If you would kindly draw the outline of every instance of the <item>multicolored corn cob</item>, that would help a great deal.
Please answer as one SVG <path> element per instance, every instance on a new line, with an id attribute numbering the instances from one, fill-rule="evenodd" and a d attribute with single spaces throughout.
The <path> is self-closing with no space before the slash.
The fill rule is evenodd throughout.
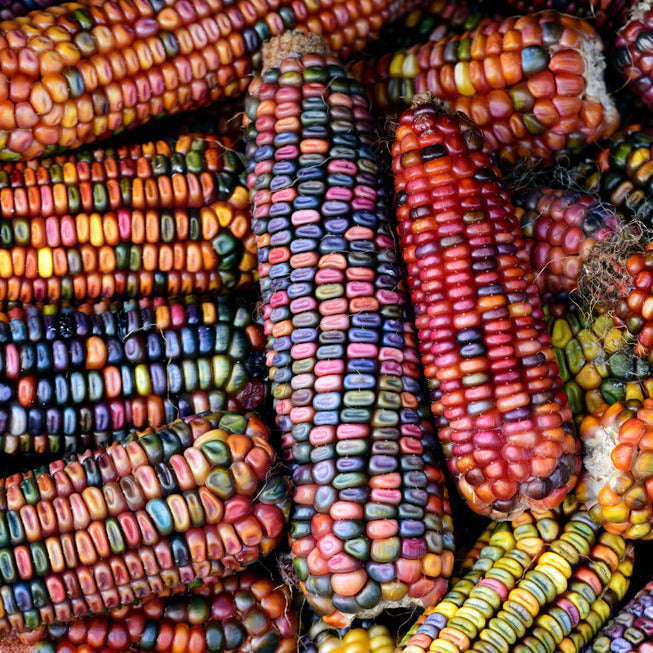
<path id="1" fill-rule="evenodd" d="M 341 634 L 336 630 L 327 627 L 323 621 L 316 621 L 309 631 L 309 635 L 314 643 L 316 653 L 395 653 L 395 638 L 390 632 L 387 626 L 380 624 L 375 624 L 368 627 L 362 627 L 352 628 Z"/>
<path id="2" fill-rule="evenodd" d="M 80 619 L 68 624 L 56 624 L 37 631 L 29 631 L 19 636 L 7 635 L 0 639 L 0 653 L 138 653 L 155 650 L 159 653 L 210 653 L 228 651 L 235 653 L 292 653 L 296 652 L 297 618 L 292 608 L 290 592 L 286 586 L 278 586 L 259 572 L 246 571 L 209 584 L 194 588 L 183 594 L 174 594 L 166 598 L 149 598 L 138 605 L 118 608 L 108 614 Z"/>
<path id="3" fill-rule="evenodd" d="M 548 308 L 546 319 L 559 370 L 576 424 L 603 405 L 653 397 L 653 366 L 633 353 L 631 340 L 626 330 L 617 326 L 614 319 L 607 315 L 594 316 L 587 312 L 559 304 Z"/>
<path id="4" fill-rule="evenodd" d="M 252 82 L 246 103 L 248 176 L 259 255 L 259 267 L 272 391 L 283 446 L 292 466 L 294 488 L 291 539 L 295 571 L 311 606 L 332 625 L 345 626 L 355 617 L 373 617 L 385 607 L 435 603 L 444 592 L 453 564 L 451 518 L 444 477 L 437 464 L 432 428 L 421 412 L 423 398 L 415 332 L 406 316 L 406 300 L 386 206 L 386 197 L 373 151 L 375 134 L 364 92 L 319 39 L 292 32 L 272 41 L 266 52 L 263 74 Z"/>
<path id="5" fill-rule="evenodd" d="M 653 579 L 634 596 L 610 621 L 590 644 L 584 653 L 651 653 L 653 647 Z"/>
<path id="6" fill-rule="evenodd" d="M 0 451 L 11 454 L 23 452 L 49 453 L 61 455 L 107 445 L 115 438 L 121 438 L 132 428 L 158 427 L 177 418 L 208 410 L 253 409 L 262 403 L 266 395 L 264 353 L 265 339 L 261 326 L 253 322 L 251 309 L 243 302 L 231 297 L 203 301 L 190 297 L 185 300 L 143 300 L 125 305 L 87 304 L 78 309 L 26 306 L 0 314 Z"/>
<path id="7" fill-rule="evenodd" d="M 417 6 L 417 0 L 381 0 L 374 2 L 352 2 L 341 0 L 326 5 L 308 0 L 287 0 L 271 3 L 243 0 L 235 5 L 201 0 L 175 0 L 154 4 L 137 0 L 119 3 L 108 0 L 81 0 L 33 12 L 25 19 L 0 24 L 0 160 L 13 161 L 46 155 L 62 148 L 74 148 L 146 122 L 152 118 L 180 112 L 245 93 L 263 41 L 290 28 L 324 34 L 333 50 L 343 57 L 361 48 L 377 36 L 381 26 Z"/>
<path id="8" fill-rule="evenodd" d="M 493 160 L 483 152 L 482 138 L 465 117 L 446 113 L 430 102 L 402 113 L 392 150 L 400 249 L 406 264 L 422 359 L 431 392 L 432 412 L 443 420 L 438 432 L 449 469 L 472 510 L 499 519 L 510 519 L 529 507 L 555 507 L 575 484 L 580 467 L 579 444 L 552 347 L 515 212 Z"/>
<path id="9" fill-rule="evenodd" d="M 495 653 L 499 651 L 519 653 L 580 653 L 610 616 L 610 612 L 627 591 L 632 571 L 633 549 L 622 537 L 605 532 L 583 511 L 574 511 L 563 519 L 559 511 L 528 511 L 511 523 L 495 524 L 487 546 L 481 549 L 480 556 L 470 569 L 452 588 L 439 605 L 426 609 L 401 644 L 403 653 L 423 653 L 430 651 L 441 653 Z"/>
<path id="10" fill-rule="evenodd" d="M 523 210 L 520 219 L 524 243 L 528 251 L 537 286 L 541 295 L 556 295 L 573 292 L 577 287 L 580 274 L 584 263 L 596 243 L 610 240 L 622 227 L 622 221 L 613 208 L 605 205 L 592 195 L 547 188 L 542 188 L 513 195 L 516 208 Z"/>
<path id="11" fill-rule="evenodd" d="M 616 25 L 620 26 L 628 8 L 626 0 L 503 0 L 503 3 L 516 13 L 525 15 L 544 10 L 552 9 L 588 20 L 599 29 L 604 32 Z"/>
<path id="12" fill-rule="evenodd" d="M 280 539 L 289 510 L 288 482 L 272 469 L 276 458 L 265 426 L 255 415 L 217 412 L 175 421 L 160 430 L 149 429 L 127 441 L 71 460 L 54 462 L 47 468 L 0 480 L 0 630 L 12 629 L 19 632 L 100 613 L 200 581 L 209 582 L 231 574 L 270 552 Z"/>
<path id="13" fill-rule="evenodd" d="M 0 0 L 0 21 L 12 20 L 24 16 L 30 12 L 39 9 L 44 9 L 56 3 L 56 0 Z"/>
<path id="14" fill-rule="evenodd" d="M 235 152 L 227 151 L 231 141 L 207 135 L 192 135 L 161 141 L 72 154 L 28 163 L 6 164 L 0 168 L 0 300 L 31 302 L 159 295 L 191 294 L 197 292 L 224 292 L 249 286 L 255 281 L 256 250 L 246 187 L 241 179 L 242 167 Z"/>
<path id="15" fill-rule="evenodd" d="M 601 150 L 596 158 L 588 159 L 571 169 L 568 181 L 578 184 L 610 203 L 627 218 L 636 218 L 647 226 L 653 225 L 653 197 L 650 192 L 653 182 L 653 133 L 639 125 L 632 123 L 612 137 L 609 143 Z"/>
<path id="16" fill-rule="evenodd" d="M 653 53 L 653 0 L 636 0 L 632 5 L 626 22 L 617 33 L 615 44 L 615 52 L 614 61 L 623 78 L 646 105 L 649 109 L 653 107 L 653 68 L 651 64 Z"/>
<path id="17" fill-rule="evenodd" d="M 382 45 L 391 43 L 393 48 L 407 48 L 417 43 L 427 41 L 438 41 L 444 38 L 471 30 L 476 28 L 487 15 L 475 0 L 431 0 L 424 6 L 419 6 L 398 21 L 383 26 L 379 35 L 379 42 L 372 44 L 372 50 L 382 52 Z"/>
<path id="18" fill-rule="evenodd" d="M 642 402 L 634 400 L 603 405 L 581 423 L 580 432 L 585 447 L 584 468 L 577 490 L 578 498 L 584 502 L 595 520 L 611 532 L 633 539 L 653 539 L 653 399 L 647 399 Z"/>
<path id="19" fill-rule="evenodd" d="M 582 20 L 552 12 L 540 13 L 481 25 L 475 30 L 437 42 L 430 42 L 374 60 L 363 60 L 352 65 L 351 71 L 364 84 L 377 110 L 387 110 L 402 102 L 410 102 L 416 94 L 431 93 L 438 99 L 449 101 L 453 110 L 464 112 L 483 132 L 486 150 L 496 152 L 506 162 L 550 160 L 560 151 L 579 148 L 613 132 L 617 128 L 619 117 L 613 101 L 608 97 L 602 76 L 604 66 L 601 40 L 591 26 Z"/>

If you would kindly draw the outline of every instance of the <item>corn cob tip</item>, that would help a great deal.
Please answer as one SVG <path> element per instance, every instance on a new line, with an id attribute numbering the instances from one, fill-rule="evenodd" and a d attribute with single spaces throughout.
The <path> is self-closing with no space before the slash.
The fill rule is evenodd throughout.
<path id="1" fill-rule="evenodd" d="M 274 37 L 263 46 L 263 68 L 266 69 L 277 67 L 285 59 L 290 57 L 301 58 L 306 54 L 331 55 L 333 54 L 326 41 L 322 36 L 312 33 L 306 33 L 299 30 L 291 30 Z"/>

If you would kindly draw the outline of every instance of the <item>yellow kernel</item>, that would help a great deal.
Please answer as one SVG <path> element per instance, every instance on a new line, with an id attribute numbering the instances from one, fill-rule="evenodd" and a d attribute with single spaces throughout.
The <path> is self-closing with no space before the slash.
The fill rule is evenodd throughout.
<path id="1" fill-rule="evenodd" d="M 454 76 L 456 87 L 461 94 L 467 96 L 472 96 L 476 92 L 471 80 L 470 70 L 470 66 L 469 62 L 458 62 L 454 68 Z"/>
<path id="2" fill-rule="evenodd" d="M 53 273 L 53 258 L 52 249 L 49 247 L 45 247 L 38 250 L 37 257 L 38 272 L 40 277 L 45 278 L 50 278 Z"/>

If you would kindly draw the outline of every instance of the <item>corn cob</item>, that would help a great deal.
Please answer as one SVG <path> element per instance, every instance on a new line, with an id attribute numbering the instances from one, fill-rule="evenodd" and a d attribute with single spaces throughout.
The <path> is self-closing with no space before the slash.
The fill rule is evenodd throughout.
<path id="1" fill-rule="evenodd" d="M 575 484 L 580 467 L 579 445 L 553 351 L 515 213 L 498 171 L 491 158 L 482 152 L 482 138 L 462 115 L 448 115 L 429 103 L 402 113 L 392 150 L 400 247 L 407 269 L 423 363 L 431 392 L 432 412 L 445 420 L 438 432 L 447 463 L 461 493 L 474 511 L 496 518 L 510 519 L 528 507 L 554 507 Z"/>
<path id="2" fill-rule="evenodd" d="M 622 221 L 611 207 L 604 205 L 592 195 L 546 188 L 542 188 L 513 195 L 516 208 L 523 210 L 520 218 L 522 231 L 540 295 L 558 295 L 576 290 L 583 264 L 596 243 L 609 240 L 620 231 Z"/>
<path id="3" fill-rule="evenodd" d="M 433 603 L 444 593 L 453 562 L 450 509 L 443 474 L 436 464 L 432 429 L 421 413 L 420 367 L 413 328 L 406 318 L 406 301 L 385 203 L 386 198 L 372 150 L 375 135 L 366 99 L 357 83 L 327 50 L 323 41 L 293 32 L 270 42 L 262 75 L 253 80 L 246 103 L 248 175 L 259 254 L 259 269 L 273 398 L 283 446 L 293 468 L 294 498 L 291 528 L 293 566 L 312 607 L 332 625 L 345 626 L 355 617 L 374 617 L 383 607 Z"/>
<path id="4" fill-rule="evenodd" d="M 232 651 L 236 653 L 293 653 L 296 649 L 297 619 L 292 610 L 290 592 L 285 586 L 278 587 L 264 574 L 247 571 L 190 590 L 183 594 L 175 594 L 166 598 L 149 598 L 138 605 L 115 609 L 109 614 L 81 619 L 69 624 L 58 624 L 17 636 L 9 634 L 0 640 L 0 653 L 109 653 L 114 651 L 136 653 L 155 650 L 159 653 L 175 653 L 182 650 L 191 653 L 211 653 L 217 651 Z"/>
<path id="5" fill-rule="evenodd" d="M 642 402 L 635 400 L 603 405 L 581 423 L 580 432 L 586 451 L 584 460 L 585 470 L 582 474 L 577 493 L 580 500 L 584 502 L 595 520 L 611 532 L 633 539 L 653 539 L 653 443 L 653 399 L 646 399 Z"/>
<path id="6" fill-rule="evenodd" d="M 204 302 L 191 297 L 186 300 L 147 300 L 122 306 L 86 305 L 78 309 L 28 306 L 12 309 L 0 317 L 0 450 L 6 453 L 32 452 L 62 455 L 109 444 L 112 438 L 124 436 L 131 428 L 157 427 L 175 419 L 207 410 L 252 409 L 260 405 L 265 397 L 264 335 L 260 326 L 252 322 L 251 312 L 245 304 L 229 297 Z"/>
<path id="7" fill-rule="evenodd" d="M 653 579 L 635 595 L 611 620 L 600 632 L 585 651 L 585 653 L 650 653 L 653 647 L 651 640 L 653 633 Z"/>
<path id="8" fill-rule="evenodd" d="M 632 123 L 613 136 L 608 143 L 595 158 L 588 159 L 573 167 L 569 174 L 571 182 L 579 185 L 591 193 L 598 195 L 605 201 L 609 202 L 628 219 L 634 217 L 641 221 L 646 226 L 653 224 L 653 197 L 650 192 L 653 182 L 653 134 L 638 124 Z"/>
<path id="9" fill-rule="evenodd" d="M 593 316 L 586 311 L 555 305 L 547 313 L 547 323 L 560 373 L 573 415 L 577 424 L 602 405 L 653 397 L 653 365 L 635 356 L 627 332 L 622 328 L 617 327 L 613 318 L 607 315 Z"/>
<path id="10" fill-rule="evenodd" d="M 0 21 L 12 20 L 26 15 L 31 11 L 38 9 L 43 9 L 57 3 L 56 0 L 0 0 Z"/>
<path id="11" fill-rule="evenodd" d="M 395 653 L 395 639 L 391 634 L 387 626 L 379 624 L 374 624 L 367 627 L 352 628 L 341 634 L 333 629 L 325 628 L 324 622 L 317 621 L 309 631 L 309 635 L 314 643 L 316 653 Z"/>
<path id="12" fill-rule="evenodd" d="M 512 652 L 517 653 L 579 653 L 608 618 L 612 608 L 626 593 L 632 571 L 632 547 L 619 536 L 604 532 L 584 511 L 573 511 L 564 524 L 559 521 L 561 515 L 544 511 L 528 511 L 511 524 L 503 523 L 495 524 L 488 546 L 484 547 L 477 562 L 452 588 L 441 603 L 425 612 L 411 629 L 401 644 L 403 653 L 460 653 L 467 651 L 482 653 Z"/>
<path id="13" fill-rule="evenodd" d="M 372 43 L 373 51 L 382 52 L 382 46 L 392 42 L 393 48 L 407 48 L 417 43 L 425 41 L 438 41 L 443 38 L 474 29 L 485 17 L 485 12 L 478 7 L 478 3 L 472 0 L 430 0 L 426 6 L 419 6 L 399 20 L 384 26 L 380 32 L 378 45 Z"/>
<path id="14" fill-rule="evenodd" d="M 381 25 L 400 16 L 417 5 L 417 0 L 388 0 L 354 3 L 342 0 L 326 5 L 308 0 L 285 0 L 271 3 L 243 0 L 235 5 L 199 0 L 171 0 L 153 5 L 141 0 L 118 3 L 107 0 L 83 0 L 32 12 L 26 19 L 0 24 L 0 70 L 2 77 L 0 108 L 0 160 L 15 161 L 49 154 L 57 149 L 77 147 L 158 117 L 200 107 L 220 99 L 235 97 L 245 92 L 262 41 L 291 28 L 324 33 L 332 48 L 343 57 L 359 49 L 377 36 Z"/>
<path id="15" fill-rule="evenodd" d="M 439 99 L 449 101 L 453 110 L 463 112 L 482 129 L 487 149 L 496 153 L 507 162 L 549 160 L 558 152 L 578 148 L 614 131 L 618 123 L 618 114 L 612 101 L 607 95 L 602 76 L 603 64 L 600 38 L 586 21 L 552 12 L 542 12 L 537 14 L 479 25 L 477 29 L 435 43 L 431 42 L 385 56 L 378 60 L 363 60 L 351 66 L 351 71 L 364 84 L 377 110 L 387 110 L 402 102 L 410 102 L 416 94 L 431 93 Z"/>
<path id="16" fill-rule="evenodd" d="M 94 453 L 52 463 L 49 467 L 0 480 L 0 632 L 10 628 L 17 632 L 104 612 L 201 580 L 207 583 L 239 570 L 271 551 L 280 539 L 289 508 L 288 483 L 272 469 L 276 457 L 269 441 L 269 430 L 254 415 L 216 412 L 176 421 L 158 430 L 148 429 L 125 443 L 115 443 Z"/>
<path id="17" fill-rule="evenodd" d="M 615 44 L 615 52 L 614 61 L 624 80 L 629 83 L 630 87 L 649 109 L 653 107 L 653 80 L 650 62 L 653 51 L 653 45 L 651 28 L 653 27 L 653 2 L 649 0 L 638 0 L 633 3 L 627 20 L 617 33 Z"/>
<path id="18" fill-rule="evenodd" d="M 593 25 L 603 33 L 617 25 L 621 27 L 627 8 L 626 0 L 503 0 L 504 4 L 508 5 L 513 12 L 524 15 L 544 10 L 552 9 L 579 17 L 592 22 Z"/>
<path id="19" fill-rule="evenodd" d="M 5 164 L 0 170 L 0 300 L 29 302 L 183 294 L 212 291 L 224 292 L 253 284 L 256 256 L 246 189 L 240 179 L 241 167 L 236 154 L 226 150 L 230 143 L 207 135 L 179 137 L 169 142 L 161 141 L 55 157 L 51 159 L 17 164 Z"/>

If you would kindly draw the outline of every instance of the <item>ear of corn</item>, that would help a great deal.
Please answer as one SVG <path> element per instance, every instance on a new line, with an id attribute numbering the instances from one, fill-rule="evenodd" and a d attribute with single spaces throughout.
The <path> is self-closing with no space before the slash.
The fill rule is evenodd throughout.
<path id="1" fill-rule="evenodd" d="M 653 78 L 650 63 L 650 59 L 653 52 L 653 43 L 651 39 L 651 30 L 653 26 L 653 2 L 649 0 L 639 0 L 633 3 L 627 20 L 617 33 L 614 60 L 624 79 L 650 110 L 653 106 Z"/>
<path id="2" fill-rule="evenodd" d="M 254 415 L 216 412 L 178 420 L 159 430 L 149 429 L 123 443 L 68 461 L 57 461 L 45 469 L 11 476 L 0 481 L 0 630 L 21 631 L 98 614 L 201 581 L 208 582 L 237 571 L 271 551 L 281 537 L 289 508 L 287 481 L 273 470 L 275 459 L 267 428 Z"/>
<path id="3" fill-rule="evenodd" d="M 653 196 L 650 191 L 653 186 L 653 135 L 639 124 L 632 123 L 611 138 L 609 144 L 603 148 L 595 159 L 589 159 L 573 167 L 569 175 L 572 182 L 583 186 L 590 192 L 599 195 L 604 201 L 608 201 L 627 218 L 635 217 L 649 227 L 653 222 Z"/>
<path id="4" fill-rule="evenodd" d="M 429 103 L 402 113 L 392 150 L 399 237 L 415 312 L 422 360 L 431 393 L 432 411 L 444 421 L 438 432 L 450 470 L 462 495 L 474 511 L 505 520 L 529 507 L 554 507 L 575 484 L 580 467 L 579 444 L 553 351 L 515 213 L 496 167 L 482 149 L 481 137 L 464 117 L 447 115 Z"/>
<path id="5" fill-rule="evenodd" d="M 250 286 L 255 280 L 256 252 L 246 189 L 240 178 L 242 168 L 228 138 L 222 141 L 208 135 L 190 135 L 162 141 L 85 152 L 13 165 L 6 164 L 0 172 L 0 300 L 31 302 L 186 294 L 197 292 L 225 292 Z"/>
<path id="6" fill-rule="evenodd" d="M 264 335 L 260 326 L 252 321 L 251 310 L 246 303 L 230 297 L 202 301 L 192 297 L 182 300 L 146 300 L 125 305 L 87 304 L 77 309 L 27 306 L 0 313 L 0 449 L 5 453 L 35 452 L 61 455 L 109 444 L 113 438 L 122 438 L 131 428 L 158 427 L 180 416 L 186 417 L 201 411 L 258 407 L 265 397 Z"/>
<path id="7" fill-rule="evenodd" d="M 626 593 L 632 572 L 633 549 L 622 537 L 605 532 L 583 511 L 573 511 L 564 518 L 561 511 L 528 511 L 511 523 L 495 523 L 488 545 L 481 549 L 480 556 L 437 606 L 427 609 L 411 629 L 401 645 L 403 653 L 462 653 L 468 651 L 478 653 L 553 653 L 557 651 L 580 653 L 603 624 L 616 604 Z M 567 508 L 574 502 L 570 496 Z"/>
<path id="8" fill-rule="evenodd" d="M 148 598 L 138 605 L 115 609 L 109 614 L 83 618 L 67 624 L 55 624 L 36 631 L 29 631 L 21 635 L 19 644 L 15 635 L 8 635 L 0 640 L 0 653 L 15 653 L 18 649 L 22 653 L 140 653 L 155 650 L 159 653 L 175 653 L 182 650 L 191 653 L 222 653 L 222 651 L 268 653 L 293 653 L 296 649 L 297 619 L 292 608 L 290 592 L 286 586 L 275 586 L 272 580 L 259 572 L 246 571 L 200 587 L 164 598 Z"/>
<path id="9" fill-rule="evenodd" d="M 615 211 L 591 195 L 568 191 L 541 188 L 516 194 L 514 198 L 515 204 L 522 212 L 520 219 L 524 242 L 529 254 L 535 281 L 542 296 L 573 292 L 578 287 L 578 279 L 585 261 L 596 243 L 608 241 L 620 230 L 622 221 Z"/>
<path id="10" fill-rule="evenodd" d="M 610 621 L 599 633 L 586 649 L 585 653 L 649 653 L 651 648 L 651 638 L 653 631 L 653 580 L 647 583 Z"/>
<path id="11" fill-rule="evenodd" d="M 310 604 L 332 625 L 344 626 L 356 616 L 375 616 L 385 607 L 433 603 L 443 593 L 453 564 L 451 518 L 443 474 L 437 466 L 432 429 L 421 413 L 420 370 L 414 331 L 406 317 L 406 299 L 385 204 L 386 199 L 372 148 L 375 135 L 366 99 L 360 87 L 317 38 L 309 39 L 293 32 L 271 42 L 262 76 L 253 81 L 246 104 L 248 172 L 259 255 L 259 269 L 273 398 L 283 445 L 293 470 L 294 501 L 290 533 L 295 570 Z"/>
<path id="12" fill-rule="evenodd" d="M 603 525 L 605 529 L 632 539 L 651 539 L 653 535 L 653 399 L 646 399 L 642 402 L 635 400 L 603 405 L 581 422 L 580 433 L 585 446 L 584 469 L 577 491 L 579 499 L 585 503 L 595 520 Z"/>
<path id="13" fill-rule="evenodd" d="M 653 395 L 653 366 L 637 356 L 633 353 L 631 339 L 623 327 L 618 327 L 613 318 L 607 315 L 591 316 L 588 312 L 567 307 L 563 305 L 549 307 L 546 319 L 560 373 L 573 415 L 577 424 L 604 404 L 635 400 L 641 401 Z"/>
<path id="14" fill-rule="evenodd" d="M 482 129 L 487 149 L 496 153 L 508 162 L 549 160 L 560 151 L 579 148 L 613 132 L 618 125 L 618 112 L 607 94 L 602 77 L 601 41 L 591 26 L 582 20 L 552 12 L 541 13 L 480 25 L 476 30 L 387 55 L 378 60 L 362 60 L 351 67 L 352 72 L 365 86 L 375 107 L 382 111 L 412 100 L 416 94 L 430 93 L 442 100 L 447 100 L 455 111 L 461 111 Z"/>
<path id="15" fill-rule="evenodd" d="M 263 41 L 290 28 L 326 35 L 331 47 L 343 57 L 359 49 L 377 36 L 381 26 L 415 7 L 417 0 L 365 2 L 359 3 L 341 1 L 326 5 L 305 0 L 266 3 L 244 0 L 236 5 L 179 0 L 163 5 L 142 2 L 116 3 L 110 0 L 83 0 L 36 11 L 24 19 L 0 24 L 0 49 L 8 54 L 0 62 L 3 89 L 0 95 L 0 160 L 13 161 L 38 157 L 62 148 L 73 148 L 145 123 L 149 119 L 200 107 L 220 99 L 236 97 L 245 91 Z"/>
<path id="16" fill-rule="evenodd" d="M 39 9 L 43 9 L 55 4 L 55 0 L 2 0 L 0 3 L 0 21 L 12 20 L 24 16 L 30 12 Z"/>

